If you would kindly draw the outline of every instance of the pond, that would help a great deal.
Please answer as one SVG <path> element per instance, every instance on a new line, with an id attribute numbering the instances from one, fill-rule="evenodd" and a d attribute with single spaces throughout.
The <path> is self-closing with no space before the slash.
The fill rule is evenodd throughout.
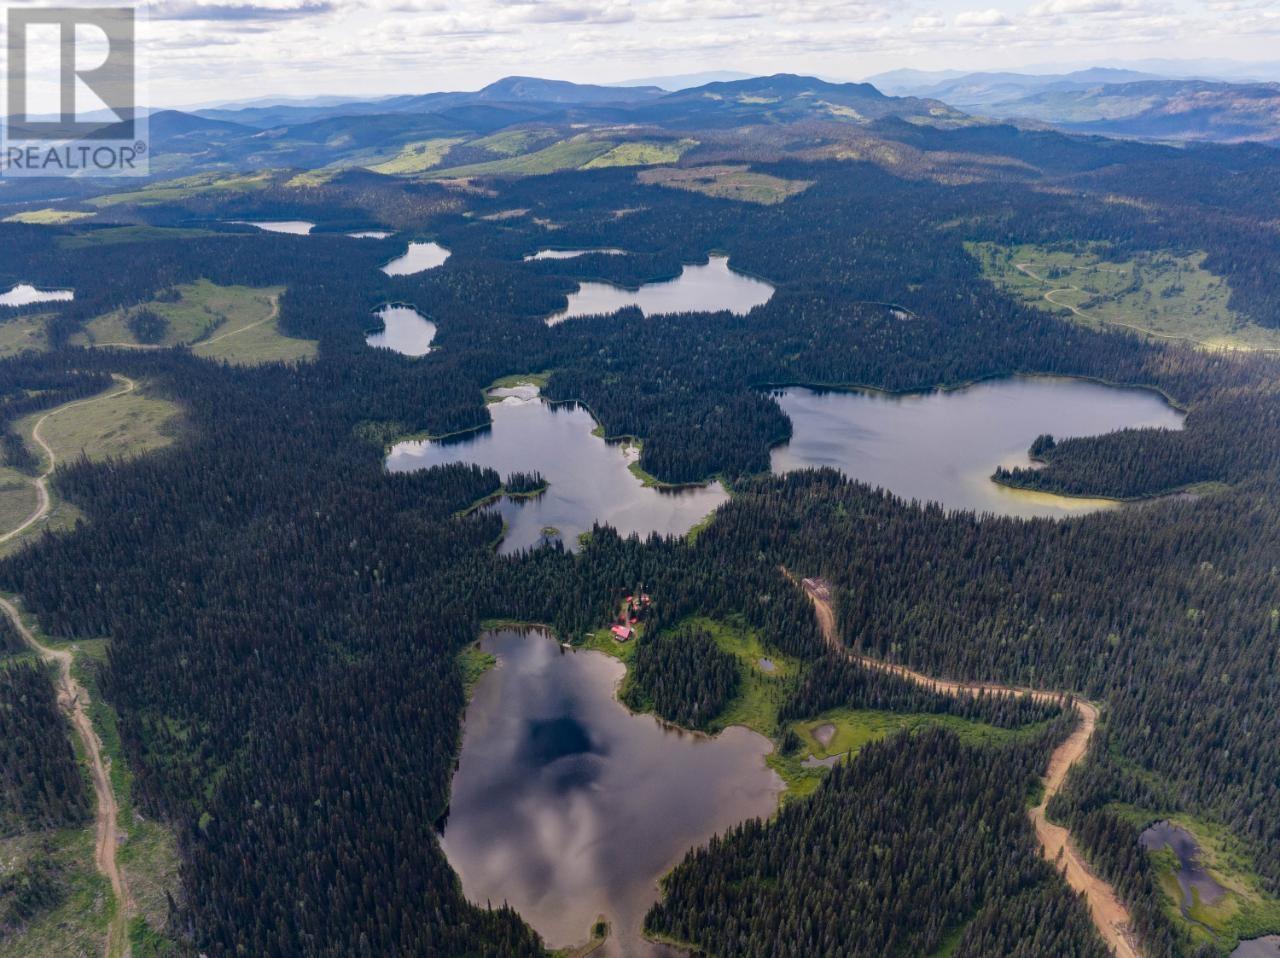
<path id="1" fill-rule="evenodd" d="M 304 221 L 231 221 L 238 225 L 250 225 L 266 232 L 294 235 L 309 235 L 315 227 L 315 223 Z"/>
<path id="2" fill-rule="evenodd" d="M 909 395 L 786 388 L 773 394 L 793 423 L 793 439 L 772 451 L 772 471 L 779 474 L 810 467 L 832 466 L 851 477 L 888 490 L 904 498 L 938 502 L 947 507 L 1021 517 L 1062 517 L 1116 506 L 1112 501 L 1070 498 L 1007 488 L 990 480 L 996 466 L 1030 465 L 1027 450 L 1038 435 L 1046 432 L 1058 437 L 1095 435 L 1126 427 L 1181 428 L 1183 416 L 1152 391 L 1111 387 L 1087 381 L 1045 377 L 1017 377 L 979 384 L 958 390 Z"/>
<path id="3" fill-rule="evenodd" d="M 1280 958 L 1280 935 L 1272 935 L 1257 939 L 1242 941 L 1231 954 L 1231 958 Z"/>
<path id="4" fill-rule="evenodd" d="M 614 692 L 625 671 L 621 662 L 600 652 L 565 650 L 545 632 L 502 630 L 485 633 L 480 648 L 496 656 L 499 663 L 479 680 L 466 712 L 461 753 L 441 844 L 469 899 L 477 904 L 509 902 L 553 948 L 583 943 L 601 914 L 614 928 L 609 943 L 597 955 L 653 956 L 673 953 L 642 938 L 643 916 L 659 896 L 657 880 L 692 848 L 745 819 L 772 815 L 784 785 L 764 761 L 772 744 L 746 728 L 731 727 L 715 738 L 676 730 L 647 715 L 634 715 L 619 703 Z"/>
<path id="5" fill-rule="evenodd" d="M 407 276 L 438 267 L 448 259 L 450 251 L 434 242 L 411 242 L 403 255 L 394 259 L 382 267 L 382 271 L 389 276 Z"/>
<path id="6" fill-rule="evenodd" d="M 576 548 L 578 536 L 598 521 L 614 526 L 621 534 L 683 534 L 728 498 L 720 483 L 675 489 L 649 487 L 630 471 L 629 464 L 638 458 L 637 447 L 607 442 L 593 433 L 597 425 L 588 411 L 579 405 L 551 404 L 541 399 L 535 386 L 496 390 L 491 395 L 500 401 L 489 404 L 491 428 L 448 440 L 405 441 L 394 445 L 385 464 L 391 472 L 404 472 L 458 461 L 494 468 L 504 479 L 513 472 L 540 472 L 550 483 L 545 494 L 529 499 L 503 499 L 491 507 L 500 511 L 508 527 L 500 549 L 508 554 L 558 536 L 570 548 Z"/>
<path id="7" fill-rule="evenodd" d="M 615 255 L 625 255 L 626 251 L 618 248 L 596 248 L 592 249 L 544 249 L 524 257 L 524 261 L 551 260 L 561 260 L 570 259 L 592 254 Z"/>
<path id="8" fill-rule="evenodd" d="M 613 313 L 628 306 L 638 306 L 646 316 L 685 312 L 712 312 L 726 310 L 741 315 L 769 301 L 774 291 L 772 284 L 731 270 L 727 256 L 711 255 L 707 264 L 699 266 L 685 266 L 677 279 L 643 285 L 636 291 L 606 283 L 590 282 L 581 284 L 576 292 L 569 295 L 567 308 L 551 315 L 546 321 L 550 326 L 576 317 Z"/>
<path id="9" fill-rule="evenodd" d="M 1148 827 L 1140 836 L 1140 843 L 1146 851 L 1172 850 L 1179 863 L 1177 878 L 1183 898 L 1180 904 L 1184 916 L 1198 901 L 1208 905 L 1216 903 L 1226 891 L 1199 862 L 1200 850 L 1194 836 L 1185 829 L 1169 821 L 1163 821 Z"/>
<path id="10" fill-rule="evenodd" d="M 70 290 L 44 290 L 29 284 L 20 284 L 0 295 L 0 306 L 17 307 L 40 303 L 70 301 L 74 299 L 74 292 Z"/>
<path id="11" fill-rule="evenodd" d="M 383 307 L 374 314 L 382 320 L 383 330 L 366 334 L 365 342 L 372 347 L 389 349 L 408 356 L 422 356 L 431 351 L 431 344 L 437 331 L 436 325 L 412 308 L 407 306 L 389 305 Z"/>

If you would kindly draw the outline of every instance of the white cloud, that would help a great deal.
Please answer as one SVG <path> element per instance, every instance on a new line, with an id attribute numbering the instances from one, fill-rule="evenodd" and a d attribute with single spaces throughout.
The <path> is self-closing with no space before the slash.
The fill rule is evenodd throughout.
<path id="1" fill-rule="evenodd" d="M 955 17 L 955 25 L 961 29 L 970 28 L 977 28 L 1009 25 L 1010 21 L 1006 14 L 997 8 L 990 8 L 982 11 L 972 10 L 962 12 Z"/>

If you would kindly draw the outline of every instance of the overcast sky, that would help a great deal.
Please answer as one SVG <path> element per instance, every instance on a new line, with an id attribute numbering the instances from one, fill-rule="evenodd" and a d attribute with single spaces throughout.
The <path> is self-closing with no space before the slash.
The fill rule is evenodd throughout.
<path id="1" fill-rule="evenodd" d="M 475 88 L 507 74 L 524 74 L 586 82 L 611 82 L 646 76 L 712 70 L 807 73 L 852 80 L 897 67 L 980 70 L 1050 63 L 1075 64 L 1154 57 L 1275 59 L 1280 32 L 1280 0 L 904 0 L 889 3 L 860 0 L 386 0 L 154 0 L 141 6 L 148 16 L 144 54 L 150 77 L 149 102 L 160 106 L 269 95 L 357 95 Z M 44 1 L 18 0 L 15 6 L 42 6 Z"/>

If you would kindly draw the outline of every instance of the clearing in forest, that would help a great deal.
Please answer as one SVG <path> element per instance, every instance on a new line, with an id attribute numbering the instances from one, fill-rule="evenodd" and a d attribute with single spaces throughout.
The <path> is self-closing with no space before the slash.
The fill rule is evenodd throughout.
<path id="1" fill-rule="evenodd" d="M 99 316 L 88 323 L 83 334 L 72 339 L 75 344 L 122 348 L 163 348 L 188 345 L 195 355 L 245 366 L 277 360 L 291 362 L 315 358 L 317 342 L 286 336 L 277 326 L 281 287 L 257 288 L 217 285 L 204 279 L 163 292 L 154 301 Z M 140 337 L 139 314 L 145 312 L 163 320 L 154 326 L 150 336 Z"/>
<path id="2" fill-rule="evenodd" d="M 976 257 L 986 277 L 1000 287 L 1034 305 L 1059 314 L 1080 324 L 1096 328 L 1115 327 L 1131 330 L 1161 340 L 1182 340 L 1209 349 L 1280 350 L 1280 331 L 1252 323 L 1229 307 L 1231 291 L 1226 280 L 1204 269 L 1205 253 L 1142 252 L 1126 260 L 1109 259 L 1105 245 L 1081 244 L 1059 249 L 1033 245 L 1003 246 L 992 243 L 970 243 L 966 247 Z"/>
<path id="3" fill-rule="evenodd" d="M 690 168 L 663 168 L 641 171 L 638 176 L 640 182 L 647 185 L 656 185 L 696 192 L 709 196 L 767 205 L 779 203 L 809 188 L 813 181 L 787 179 L 751 171 L 745 166 L 716 165 Z"/>

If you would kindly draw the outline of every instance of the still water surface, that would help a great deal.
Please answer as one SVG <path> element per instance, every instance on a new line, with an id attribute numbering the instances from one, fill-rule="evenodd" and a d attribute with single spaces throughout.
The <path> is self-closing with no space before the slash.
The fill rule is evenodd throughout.
<path id="1" fill-rule="evenodd" d="M 432 342 L 438 328 L 414 309 L 404 306 L 389 305 L 383 307 L 375 313 L 383 322 L 383 331 L 366 334 L 366 342 L 370 347 L 390 349 L 408 356 L 421 356 L 430 352 Z"/>
<path id="2" fill-rule="evenodd" d="M 1149 851 L 1171 849 L 1179 862 L 1177 878 L 1183 897 L 1180 904 L 1184 914 L 1195 904 L 1197 896 L 1204 904 L 1214 904 L 1225 894 L 1225 890 L 1200 863 L 1200 849 L 1194 836 L 1185 829 L 1169 821 L 1162 821 L 1149 827 L 1140 835 L 1140 842 L 1143 848 Z"/>
<path id="3" fill-rule="evenodd" d="M 451 252 L 435 242 L 411 242 L 405 253 L 383 266 L 382 271 L 390 276 L 402 276 L 411 275 L 441 266 L 448 258 Z"/>
<path id="4" fill-rule="evenodd" d="M 636 291 L 606 283 L 590 282 L 581 284 L 577 291 L 569 295 L 567 308 L 547 318 L 547 323 L 553 325 L 576 317 L 612 313 L 629 306 L 638 306 L 646 316 L 685 312 L 711 312 L 725 310 L 741 315 L 769 301 L 775 289 L 769 283 L 730 270 L 728 257 L 712 255 L 704 266 L 684 266 L 680 276 L 672 280 L 643 285 Z"/>
<path id="5" fill-rule="evenodd" d="M 1125 427 L 1181 428 L 1183 416 L 1152 391 L 1111 387 L 1085 381 L 1043 377 L 1019 377 L 984 383 L 959 390 L 902 396 L 865 392 L 823 392 L 797 387 L 776 391 L 775 397 L 794 424 L 791 442 L 772 451 L 772 471 L 778 474 L 810 467 L 831 466 L 856 479 L 890 490 L 903 498 L 938 502 L 949 508 L 1024 517 L 1061 517 L 1115 506 L 1106 500 L 1076 499 L 1010 489 L 990 481 L 996 466 L 1030 465 L 1027 450 L 1038 435 L 1048 432 L 1056 437 L 1097 435 Z"/>
<path id="6" fill-rule="evenodd" d="M 20 284 L 0 295 L 0 306 L 18 307 L 38 303 L 68 301 L 74 300 L 74 293 L 70 290 L 43 290 L 29 284 Z"/>
<path id="7" fill-rule="evenodd" d="M 496 506 L 509 526 L 500 551 L 508 553 L 539 544 L 546 537 L 558 535 L 568 547 L 575 548 L 579 534 L 590 530 L 595 521 L 607 523 L 624 535 L 631 533 L 683 534 L 728 498 L 720 483 L 675 490 L 646 487 L 627 467 L 638 455 L 637 449 L 607 442 L 592 433 L 597 424 L 586 409 L 575 405 L 552 405 L 540 399 L 534 386 L 493 391 L 500 401 L 490 404 L 491 428 L 452 440 L 405 441 L 393 446 L 386 463 L 392 472 L 405 472 L 453 462 L 464 462 L 494 468 L 504 480 L 511 472 L 540 472 L 549 482 L 548 490 L 537 499 L 502 500 Z"/>
<path id="8" fill-rule="evenodd" d="M 544 249 L 524 257 L 524 261 L 551 260 L 559 260 L 570 259 L 591 254 L 618 255 L 624 255 L 627 251 L 617 248 L 598 248 L 594 249 Z"/>
<path id="9" fill-rule="evenodd" d="M 309 235 L 315 227 L 314 223 L 303 221 L 231 221 L 238 225 L 251 225 L 263 231 L 291 235 Z"/>
<path id="10" fill-rule="evenodd" d="M 783 783 L 763 762 L 771 743 L 745 728 L 733 727 L 713 738 L 671 729 L 653 717 L 630 714 L 616 699 L 615 688 L 626 670 L 616 659 L 594 651 L 566 651 L 544 632 L 501 630 L 484 634 L 480 647 L 498 658 L 498 665 L 479 680 L 466 713 L 462 749 L 442 844 L 468 898 L 477 904 L 508 902 L 555 948 L 584 942 L 598 916 L 605 915 L 614 929 L 609 945 L 597 955 L 654 956 L 670 952 L 642 940 L 643 916 L 658 897 L 657 880 L 692 848 L 745 819 L 773 814 Z"/>

